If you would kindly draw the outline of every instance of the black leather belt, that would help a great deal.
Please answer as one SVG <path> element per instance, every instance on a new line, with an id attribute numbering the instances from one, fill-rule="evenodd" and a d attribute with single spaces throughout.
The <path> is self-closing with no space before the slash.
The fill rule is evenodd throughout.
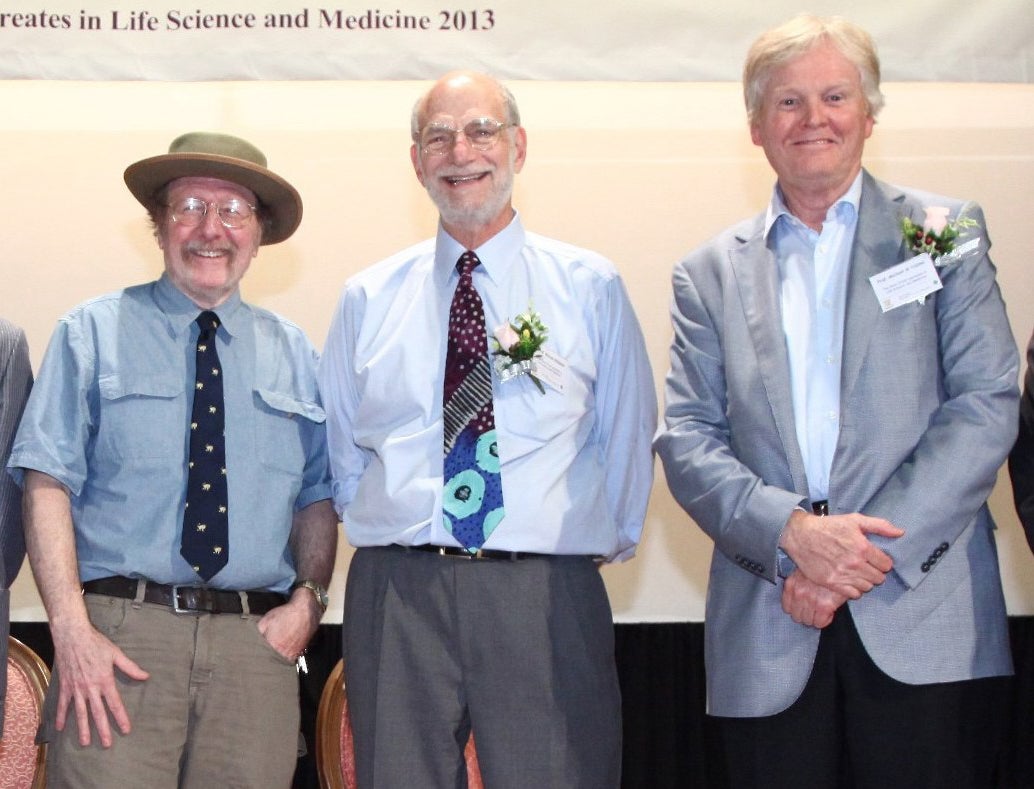
<path id="1" fill-rule="evenodd" d="M 284 594 L 262 590 L 251 590 L 242 592 L 184 585 L 164 585 L 147 581 L 143 598 L 144 602 L 168 606 L 178 613 L 242 614 L 244 610 L 241 598 L 242 594 L 247 600 L 250 614 L 261 615 L 285 603 L 288 598 Z M 136 599 L 139 579 L 118 576 L 113 576 L 84 582 L 83 592 L 128 599 Z"/>
<path id="2" fill-rule="evenodd" d="M 479 559 L 513 561 L 538 558 L 551 558 L 550 554 L 482 549 L 471 552 L 461 547 L 453 546 L 443 546 L 428 544 L 406 546 L 395 546 L 402 549 L 432 553 L 446 557 L 469 559 Z"/>
<path id="3" fill-rule="evenodd" d="M 811 506 L 813 514 L 820 516 L 829 516 L 829 507 L 828 500 L 820 500 L 818 501 L 813 501 Z"/>

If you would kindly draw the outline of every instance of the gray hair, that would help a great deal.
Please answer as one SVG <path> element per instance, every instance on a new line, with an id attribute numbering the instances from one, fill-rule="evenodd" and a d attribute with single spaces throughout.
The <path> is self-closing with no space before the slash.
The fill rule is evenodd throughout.
<path id="1" fill-rule="evenodd" d="M 476 76 L 489 80 L 494 83 L 499 92 L 499 97 L 504 107 L 505 116 L 505 122 L 514 126 L 520 126 L 520 114 L 515 97 L 507 87 L 493 77 L 483 74 L 477 74 Z M 411 114 L 411 137 L 414 142 L 418 141 L 427 104 L 431 94 L 439 82 L 434 85 L 415 102 Z"/>
<path id="2" fill-rule="evenodd" d="M 830 43 L 846 58 L 858 68 L 861 84 L 869 114 L 875 119 L 884 104 L 884 97 L 880 90 L 880 65 L 874 41 L 864 29 L 840 17 L 821 17 L 802 13 L 785 23 L 762 34 L 749 49 L 743 72 L 743 85 L 744 97 L 749 123 L 754 123 L 760 110 L 767 82 L 773 71 L 795 58 L 824 43 Z"/>

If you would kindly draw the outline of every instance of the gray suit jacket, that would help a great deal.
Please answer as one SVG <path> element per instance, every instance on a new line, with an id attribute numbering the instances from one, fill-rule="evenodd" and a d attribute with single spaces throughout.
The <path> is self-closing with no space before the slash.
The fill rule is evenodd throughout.
<path id="1" fill-rule="evenodd" d="M 830 513 L 858 512 L 884 518 L 907 531 L 899 540 L 874 539 L 896 562 L 885 583 L 848 605 L 868 654 L 885 673 L 903 682 L 921 684 L 1012 673 L 1004 603 L 987 498 L 1016 433 L 1018 357 L 990 258 L 983 216 L 978 205 L 891 187 L 865 173 L 849 275 L 842 368 L 840 433 L 830 473 Z M 672 366 L 666 382 L 666 427 L 655 440 L 673 495 L 715 543 L 707 599 L 705 631 L 709 713 L 749 718 L 780 712 L 797 699 L 811 671 L 820 631 L 794 623 L 781 607 L 782 582 L 777 569 L 777 543 L 791 510 L 807 501 L 808 486 L 795 431 L 788 360 L 780 314 L 777 264 L 763 237 L 763 215 L 737 225 L 689 255 L 674 270 Z M 925 300 L 882 313 L 868 277 L 908 258 L 900 227 L 903 215 L 920 222 L 928 205 L 944 205 L 979 222 L 980 248 L 939 269 L 944 288 Z"/>
<path id="2" fill-rule="evenodd" d="M 28 348 L 23 331 L 0 317 L 0 461 L 0 554 L 0 659 L 0 735 L 2 731 L 6 677 L 7 640 L 9 623 L 9 587 L 21 566 L 25 551 L 24 535 L 22 530 L 20 489 L 6 471 L 6 464 L 19 420 L 32 383 L 32 378 Z"/>

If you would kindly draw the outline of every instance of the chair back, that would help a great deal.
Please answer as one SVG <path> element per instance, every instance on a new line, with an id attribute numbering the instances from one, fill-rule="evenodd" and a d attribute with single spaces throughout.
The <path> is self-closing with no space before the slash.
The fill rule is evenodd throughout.
<path id="1" fill-rule="evenodd" d="M 34 744 L 42 716 L 43 702 L 50 675 L 48 668 L 35 652 L 14 637 L 8 637 L 7 688 L 4 715 L 3 735 L 0 739 L 0 789 L 43 789 L 45 785 L 45 768 L 46 746 Z"/>
<path id="2" fill-rule="evenodd" d="M 343 661 L 339 660 L 329 675 L 322 692 L 317 712 L 316 731 L 316 758 L 318 775 L 321 789 L 356 789 L 356 781 L 351 727 L 348 715 L 347 701 L 344 686 Z"/>
<path id="3" fill-rule="evenodd" d="M 316 762 L 321 789 L 357 789 L 353 740 L 344 682 L 343 661 L 339 660 L 325 683 L 318 708 L 316 726 Z M 468 780 L 468 789 L 484 789 L 479 768 L 472 734 L 465 747 L 465 756 Z"/>

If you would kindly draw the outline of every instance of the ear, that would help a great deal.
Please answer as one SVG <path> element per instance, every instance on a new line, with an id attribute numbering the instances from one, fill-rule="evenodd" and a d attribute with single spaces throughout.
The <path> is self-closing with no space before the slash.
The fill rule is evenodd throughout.
<path id="1" fill-rule="evenodd" d="M 518 174 L 521 170 L 525 161 L 527 152 L 527 137 L 525 127 L 517 127 L 514 136 L 515 153 L 514 166 L 514 172 Z"/>
<path id="2" fill-rule="evenodd" d="M 410 149 L 411 162 L 418 180 L 422 185 L 426 186 L 419 156 L 418 146 L 414 143 Z"/>
<path id="3" fill-rule="evenodd" d="M 751 139 L 754 145 L 758 146 L 762 146 L 763 144 L 758 126 L 756 121 L 750 124 L 750 133 Z"/>

